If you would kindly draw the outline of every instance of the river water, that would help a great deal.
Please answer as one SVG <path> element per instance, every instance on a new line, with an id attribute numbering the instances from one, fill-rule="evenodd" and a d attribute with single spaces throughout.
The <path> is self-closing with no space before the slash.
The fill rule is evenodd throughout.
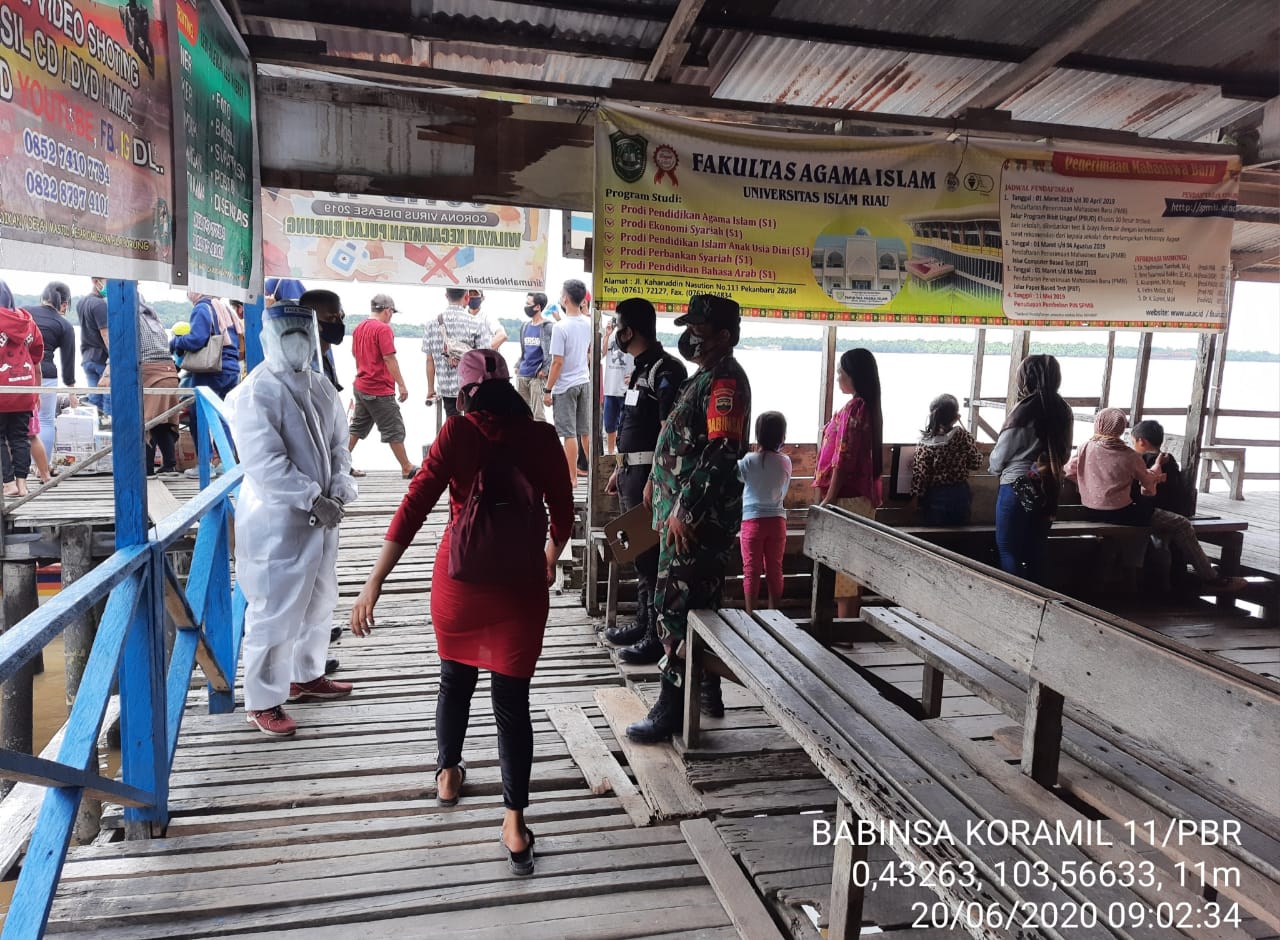
<path id="1" fill-rule="evenodd" d="M 969 393 L 972 359 L 965 354 L 876 354 L 882 383 L 885 441 L 915 442 L 927 418 L 929 401 L 946 391 L 963 400 Z M 788 418 L 788 439 L 794 442 L 814 442 L 819 434 L 818 404 L 821 355 L 818 351 L 743 349 L 737 354 L 752 383 L 753 411 L 779 410 Z M 1230 361 L 1221 404 L 1224 408 L 1280 411 L 1280 362 Z M 402 407 L 409 435 L 408 448 L 411 457 L 434 437 L 434 414 L 424 403 L 426 387 L 425 362 L 420 339 L 397 339 L 397 356 L 409 390 L 409 399 Z M 1196 364 L 1192 360 L 1154 359 L 1150 365 L 1146 400 L 1150 408 L 1187 408 Z M 1091 397 L 1099 395 L 1104 361 L 1099 358 L 1061 358 L 1064 377 L 1062 395 L 1069 397 Z M 1218 436 L 1280 440 L 1280 419 L 1269 422 L 1246 419 L 1219 419 Z M 397 465 L 388 448 L 378 442 L 376 432 L 355 451 L 355 464 L 364 469 L 395 469 Z M 1009 357 L 991 355 L 985 358 L 982 397 L 1004 399 Z M 1132 392 L 1135 360 L 1116 360 L 1113 370 L 1111 401 L 1126 408 Z M 1280 469 L 1280 451 L 1274 448 L 1251 448 L 1246 460 L 1249 470 L 1275 472 Z M 348 346 L 336 347 L 339 374 L 348 402 L 355 369 Z M 1183 420 L 1177 417 L 1160 418 L 1169 433 L 1181 433 Z M 519 347 L 509 342 L 502 350 L 509 363 L 515 363 Z M 1003 418 L 1001 411 L 983 413 L 993 425 Z M 1274 490 L 1275 483 L 1252 484 Z M 1077 428 L 1078 439 L 1085 429 Z"/>

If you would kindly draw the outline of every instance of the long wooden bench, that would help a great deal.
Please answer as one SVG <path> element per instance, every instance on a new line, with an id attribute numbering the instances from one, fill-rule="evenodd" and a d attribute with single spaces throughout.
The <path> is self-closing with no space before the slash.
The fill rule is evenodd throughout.
<path id="1" fill-rule="evenodd" d="M 817 562 L 810 637 L 775 611 L 751 617 L 732 611 L 700 611 L 691 616 L 690 681 L 700 667 L 720 668 L 705 653 L 713 653 L 758 698 L 767 712 L 800 744 L 841 795 L 840 819 L 881 825 L 891 819 L 936 830 L 941 821 L 1074 819 L 1071 808 L 1030 784 L 1058 786 L 1064 720 L 1075 743 L 1081 718 L 1091 724 L 1070 758 L 1089 753 L 1096 763 L 1114 750 L 1121 765 L 1141 763 L 1178 776 L 1163 807 L 1180 820 L 1172 794 L 1194 814 L 1169 829 L 1178 834 L 1184 864 L 1227 858 L 1220 890 L 1234 901 L 1246 895 L 1250 912 L 1269 921 L 1280 908 L 1279 788 L 1275 786 L 1274 756 L 1280 752 L 1280 687 L 1244 670 L 1218 669 L 1172 648 L 1148 631 L 859 517 L 824 508 L 811 514 L 804 551 Z M 890 705 L 876 688 L 818 641 L 830 619 L 834 570 L 841 570 L 925 620 L 941 623 L 1005 672 L 970 682 L 1004 682 L 1004 699 L 1019 705 L 1022 778 L 1013 782 L 999 766 L 987 766 L 932 723 Z M 1076 846 L 1058 843 L 1012 849 L 1022 860 L 1047 867 L 1059 906 L 1066 900 L 1106 908 L 1118 888 L 1063 889 L 1080 856 L 1118 864 L 1136 845 Z M 830 915 L 833 936 L 857 936 L 860 876 L 858 845 L 839 846 Z M 893 850 L 918 865 L 969 862 L 988 873 L 1011 861 L 983 845 L 919 845 L 909 841 Z M 985 882 L 977 897 L 958 884 L 932 886 L 948 905 L 1003 903 L 1041 904 L 1038 893 L 1006 883 Z M 1162 929 L 1149 933 L 1103 920 L 1097 928 L 1066 931 L 1068 936 L 1241 936 L 1240 931 Z M 1164 884 L 1161 892 L 1133 884 L 1141 905 L 1202 904 L 1179 885 Z M 942 662 L 926 660 L 925 699 L 940 702 Z M 686 703 L 686 746 L 696 746 L 698 711 L 695 699 Z M 1224 844 L 1222 823 L 1238 820 L 1247 833 L 1242 845 Z M 989 923 L 960 924 L 974 936 L 1007 936 Z M 1064 690 L 1073 705 L 1064 718 Z M 1019 936 L 1060 935 L 1030 931 Z"/>

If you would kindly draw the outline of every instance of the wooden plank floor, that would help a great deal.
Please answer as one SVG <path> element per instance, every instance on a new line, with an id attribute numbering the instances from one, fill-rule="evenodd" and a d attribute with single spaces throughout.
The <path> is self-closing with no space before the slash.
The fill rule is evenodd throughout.
<path id="1" fill-rule="evenodd" d="M 442 935 L 533 938 L 730 937 L 737 934 L 677 825 L 635 826 L 616 796 L 594 794 L 544 711 L 549 706 L 580 706 L 611 751 L 618 747 L 592 697 L 597 688 L 617 687 L 621 679 L 574 594 L 554 595 L 545 651 L 533 684 L 535 755 L 529 823 L 537 833 L 538 869 L 532 878 L 511 877 L 498 838 L 502 810 L 495 730 L 485 677 L 477 690 L 465 754 L 469 769 L 464 800 L 451 809 L 435 805 L 433 709 L 439 671 L 430 630 L 428 588 L 435 540 L 446 517 L 438 512 L 400 563 L 379 606 L 377 632 L 363 641 L 346 634 L 331 650 L 343 663 L 338 675 L 358 686 L 349 700 L 288 706 L 302 727 L 295 738 L 276 741 L 249 729 L 242 711 L 218 717 L 204 714 L 202 691 L 190 696 L 171 784 L 172 822 L 164 839 L 113 843 L 72 849 L 53 908 L 48 934 L 104 938 L 215 937 L 400 938 Z M 371 473 L 343 525 L 340 608 L 336 622 L 341 624 L 377 550 L 404 485 L 396 476 Z"/>
<path id="2" fill-rule="evenodd" d="M 1198 494 L 1197 513 L 1205 515 L 1214 515 L 1248 522 L 1249 526 L 1245 533 L 1242 564 L 1280 576 L 1280 492 L 1261 492 L 1245 491 L 1245 500 L 1231 500 L 1224 494 Z"/>

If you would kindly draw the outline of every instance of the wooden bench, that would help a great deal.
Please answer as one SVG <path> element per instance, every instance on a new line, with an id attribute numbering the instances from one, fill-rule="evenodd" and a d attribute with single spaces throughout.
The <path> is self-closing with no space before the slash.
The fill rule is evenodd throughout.
<path id="1" fill-rule="evenodd" d="M 1064 748 L 1073 762 L 1086 757 L 1091 768 L 1107 767 L 1111 777 L 1143 778 L 1146 798 L 1117 804 L 1150 813 L 1150 819 L 1194 820 L 1177 846 L 1157 845 L 1188 866 L 1200 862 L 1232 871 L 1217 890 L 1280 930 L 1280 788 L 1275 785 L 1275 756 L 1280 753 L 1280 685 L 1254 673 L 1177 646 L 1157 634 L 879 524 L 834 509 L 815 510 L 807 527 L 805 553 L 817 562 L 812 628 L 819 632 L 829 620 L 832 570 L 841 570 L 906 610 L 895 627 L 888 617 L 873 610 L 867 616 L 925 659 L 923 717 L 938 714 L 944 675 L 952 676 L 1020 722 L 1021 767 L 1032 779 L 1047 787 L 1064 785 L 1058 770 Z M 1241 824 L 1239 839 L 1227 842 L 1213 838 L 1224 822 Z M 945 650 L 968 650 L 971 666 Z M 694 632 L 706 633 L 701 613 Z M 746 677 L 753 692 L 768 692 Z"/>
<path id="2" fill-rule="evenodd" d="M 876 520 L 892 526 L 902 532 L 959 552 L 987 564 L 995 564 L 995 502 L 998 489 L 998 476 L 991 474 L 974 474 L 969 478 L 973 496 L 971 524 L 963 526 L 926 526 L 921 523 L 919 511 L 915 507 L 900 503 L 887 505 L 876 511 Z M 1064 499 L 1050 533 L 1050 552 L 1066 550 L 1064 543 L 1083 540 L 1105 541 L 1118 550 L 1123 558 L 1142 558 L 1142 549 L 1151 533 L 1150 528 L 1101 522 L 1086 518 L 1087 509 L 1075 502 L 1079 493 L 1069 483 L 1064 489 Z M 1224 577 L 1239 574 L 1247 522 L 1210 516 L 1191 518 L 1197 539 L 1220 548 L 1219 568 Z M 1045 567 L 1051 572 L 1070 573 L 1068 569 L 1080 567 L 1069 562 Z M 1221 595 L 1219 604 L 1230 607 L 1235 602 L 1231 596 Z M 1094 572 L 1086 568 L 1083 572 L 1092 578 Z M 1082 556 L 1088 557 L 1090 549 L 1086 546 Z"/>
<path id="3" fill-rule="evenodd" d="M 1227 481 L 1229 497 L 1234 500 L 1244 500 L 1243 485 L 1245 477 L 1245 462 L 1246 448 L 1241 446 L 1224 446 L 1215 445 L 1203 447 L 1200 452 L 1201 460 L 1207 465 L 1202 474 L 1199 491 L 1209 493 L 1212 478 L 1217 475 Z"/>

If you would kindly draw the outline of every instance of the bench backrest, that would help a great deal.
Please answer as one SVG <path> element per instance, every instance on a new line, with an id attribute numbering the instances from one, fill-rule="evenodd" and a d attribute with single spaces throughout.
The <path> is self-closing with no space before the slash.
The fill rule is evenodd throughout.
<path id="1" fill-rule="evenodd" d="M 946 629 L 1067 698 L 1105 722 L 1155 749 L 1163 757 L 1274 815 L 1280 816 L 1280 788 L 1275 785 L 1274 755 L 1280 752 L 1280 684 L 1259 675 L 1218 670 L 1170 647 L 1168 640 L 1152 631 L 949 552 L 869 520 L 826 508 L 811 511 L 806 531 L 804 553 L 827 567 L 851 576 L 883 596 Z"/>

